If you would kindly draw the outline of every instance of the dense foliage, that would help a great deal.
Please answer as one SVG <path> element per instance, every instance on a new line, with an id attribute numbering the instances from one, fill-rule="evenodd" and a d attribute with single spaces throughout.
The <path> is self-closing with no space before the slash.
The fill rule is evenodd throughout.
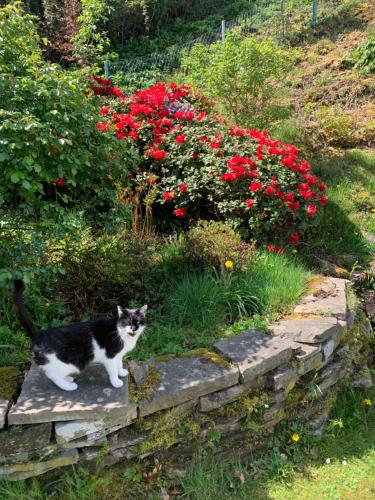
<path id="1" fill-rule="evenodd" d="M 276 43 L 267 39 L 259 41 L 254 37 L 244 36 L 239 32 L 231 32 L 226 35 L 225 43 L 218 42 L 209 46 L 198 44 L 194 46 L 187 56 L 183 59 L 182 68 L 187 75 L 188 82 L 197 87 L 208 96 L 223 104 L 226 112 L 235 118 L 238 123 L 256 126 L 267 123 L 267 114 L 271 107 L 271 98 L 276 94 L 276 87 L 271 80 L 284 75 L 295 59 L 296 53 L 278 47 Z"/>
<path id="2" fill-rule="evenodd" d="M 84 71 L 63 71 L 59 66 L 45 63 L 40 46 L 41 41 L 35 29 L 34 18 L 16 6 L 10 5 L 0 10 L 0 166 L 2 174 L 0 181 L 0 204 L 15 205 L 26 202 L 28 209 L 43 205 L 45 201 L 56 201 L 81 204 L 93 200 L 97 205 L 113 203 L 116 182 L 125 178 L 128 166 L 133 160 L 131 148 L 122 148 L 116 139 L 99 133 L 95 126 L 98 113 L 98 99 L 89 91 L 84 92 L 88 81 Z"/>
<path id="3" fill-rule="evenodd" d="M 298 151 L 294 146 L 269 139 L 267 131 L 247 130 L 228 125 L 225 120 L 216 114 L 211 102 L 200 94 L 194 94 L 189 87 L 172 83 L 167 87 L 163 82 L 126 98 L 117 87 L 112 88 L 109 81 L 99 79 L 99 85 L 95 85 L 94 91 L 102 95 L 117 94 L 118 99 L 111 98 L 109 103 L 102 108 L 103 120 L 96 125 L 104 135 L 115 135 L 119 141 L 135 144 L 142 160 L 131 173 L 127 195 L 129 200 L 142 193 L 148 205 L 165 206 L 164 214 L 173 214 L 177 218 L 188 220 L 211 217 L 225 219 L 248 236 L 273 240 L 275 236 L 281 236 L 292 243 L 297 243 L 300 236 L 316 221 L 320 206 L 325 205 L 328 200 L 324 193 L 326 186 L 311 173 L 312 167 L 308 162 L 298 157 Z"/>

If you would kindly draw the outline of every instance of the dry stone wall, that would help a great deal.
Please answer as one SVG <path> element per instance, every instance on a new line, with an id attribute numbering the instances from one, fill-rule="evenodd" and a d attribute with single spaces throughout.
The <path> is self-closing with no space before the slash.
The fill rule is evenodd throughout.
<path id="1" fill-rule="evenodd" d="M 291 315 L 270 327 L 270 331 L 251 330 L 214 342 L 211 351 L 200 349 L 179 357 L 152 359 L 144 363 L 128 362 L 131 377 L 120 390 L 108 386 L 106 374 L 101 367 L 93 365 L 78 377 L 78 390 L 70 393 L 59 390 L 33 364 L 27 374 L 18 400 L 12 406 L 6 399 L 0 401 L 0 477 L 18 480 L 41 474 L 53 469 L 77 463 L 85 466 L 110 465 L 122 460 L 143 459 L 153 455 L 160 460 L 185 463 L 198 447 L 207 446 L 213 435 L 220 438 L 219 452 L 224 455 L 232 453 L 246 454 L 255 449 L 260 449 L 280 421 L 287 419 L 298 419 L 318 434 L 323 430 L 338 382 L 344 378 L 350 378 L 355 386 L 367 386 L 372 383 L 367 364 L 371 356 L 372 331 L 371 326 L 344 279 L 327 278 L 299 303 Z"/>

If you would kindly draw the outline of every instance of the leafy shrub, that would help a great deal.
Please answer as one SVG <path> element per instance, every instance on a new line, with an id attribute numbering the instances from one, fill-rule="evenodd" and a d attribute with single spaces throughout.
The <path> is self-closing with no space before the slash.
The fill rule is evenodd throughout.
<path id="1" fill-rule="evenodd" d="M 364 74 L 375 73 L 375 37 L 373 36 L 366 41 L 361 45 L 357 49 L 354 54 L 356 62 L 354 67 L 364 73 Z"/>
<path id="2" fill-rule="evenodd" d="M 0 181 L 0 204 L 15 205 L 24 202 L 28 209 L 37 206 L 43 209 L 46 201 L 66 204 L 74 203 L 83 205 L 89 201 L 97 205 L 112 206 L 115 199 L 116 183 L 126 176 L 128 165 L 135 161 L 134 151 L 120 147 L 115 138 L 98 133 L 95 124 L 98 118 L 97 98 L 90 92 L 82 92 L 88 85 L 88 79 L 83 71 L 63 71 L 60 67 L 43 62 L 39 39 L 34 26 L 34 18 L 16 6 L 9 5 L 0 10 L 0 94 L 1 98 L 0 121 L 0 166 L 2 175 Z"/>
<path id="3" fill-rule="evenodd" d="M 129 141 L 136 145 L 142 160 L 131 172 L 127 190 L 124 194 L 124 202 L 140 204 L 140 192 L 147 211 L 152 205 L 155 213 L 165 223 L 172 211 L 177 219 L 190 221 L 202 218 L 213 218 L 225 220 L 249 237 L 272 239 L 279 236 L 296 244 L 301 234 L 318 221 L 319 205 L 325 205 L 329 199 L 323 194 L 327 187 L 311 173 L 312 167 L 308 162 L 298 157 L 298 151 L 294 146 L 271 140 L 266 131 L 246 130 L 226 124 L 225 120 L 216 114 L 208 100 L 200 94 L 193 94 L 190 88 L 184 85 L 178 87 L 173 81 L 168 87 L 161 83 L 128 97 L 122 96 L 118 99 L 113 99 L 101 109 L 106 118 L 96 125 L 104 134 L 116 136 L 127 147 Z M 114 92 L 110 85 L 104 84 L 95 91 L 106 96 Z"/>
<path id="4" fill-rule="evenodd" d="M 319 109 L 316 113 L 316 115 L 319 121 L 321 131 L 326 141 L 330 144 L 344 144 L 348 142 L 351 124 L 351 118 L 335 106 L 327 106 Z"/>
<path id="5" fill-rule="evenodd" d="M 214 267 L 223 271 L 226 261 L 232 261 L 236 268 L 238 264 L 246 262 L 249 255 L 249 248 L 242 242 L 239 234 L 235 232 L 232 228 L 224 223 L 215 221 L 199 221 L 198 224 L 187 232 L 185 245 L 188 258 L 194 263 L 204 267 Z"/>
<path id="6" fill-rule="evenodd" d="M 283 75 L 291 65 L 295 58 L 294 53 L 280 48 L 273 42 L 269 40 L 260 41 L 253 37 L 244 37 L 238 32 L 231 32 L 227 34 L 225 42 L 218 42 L 208 47 L 203 45 L 196 45 L 183 60 L 182 67 L 187 74 L 187 80 L 211 98 L 216 99 L 224 105 L 226 112 L 234 116 L 237 122 L 250 125 L 262 126 L 265 120 L 261 117 L 266 115 L 269 107 L 271 97 L 275 95 L 275 86 L 270 80 Z"/>

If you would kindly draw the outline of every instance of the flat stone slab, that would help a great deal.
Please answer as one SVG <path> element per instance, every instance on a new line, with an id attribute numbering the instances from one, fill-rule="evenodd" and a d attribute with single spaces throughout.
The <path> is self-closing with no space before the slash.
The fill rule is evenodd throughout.
<path id="1" fill-rule="evenodd" d="M 292 357 L 293 351 L 293 343 L 287 339 L 282 339 L 279 337 L 273 337 L 257 330 L 251 330 L 215 343 L 214 344 L 214 349 L 226 357 L 229 361 L 238 366 L 241 376 L 242 381 L 246 382 L 259 376 L 287 362 Z"/>
<path id="2" fill-rule="evenodd" d="M 77 420 L 66 422 L 57 422 L 55 425 L 55 431 L 56 443 L 61 444 L 66 443 L 80 438 L 85 437 L 89 440 L 96 440 L 101 438 L 108 434 L 116 431 L 130 424 L 137 416 L 137 408 L 135 404 L 130 403 L 119 414 L 117 411 L 102 418 L 97 420 Z"/>
<path id="3" fill-rule="evenodd" d="M 274 334 L 283 338 L 287 338 L 298 342 L 310 344 L 322 343 L 334 337 L 342 330 L 342 326 L 335 317 L 317 317 L 315 318 L 307 318 L 284 320 L 272 325 L 271 329 Z"/>
<path id="4" fill-rule="evenodd" d="M 7 413 L 10 401 L 2 398 L 0 398 L 0 429 L 1 429 L 5 426 Z"/>
<path id="5" fill-rule="evenodd" d="M 5 478 L 12 481 L 25 479 L 42 474 L 51 470 L 65 466 L 74 464 L 78 462 L 79 455 L 77 450 L 67 450 L 55 455 L 44 461 L 36 462 L 30 462 L 23 464 L 18 464 L 6 466 L 0 466 L 0 479 Z"/>
<path id="6" fill-rule="evenodd" d="M 346 286 L 347 280 L 338 278 L 330 278 L 332 277 L 326 279 L 319 289 L 303 298 L 294 310 L 294 313 L 299 314 L 320 314 L 328 316 L 333 316 L 341 320 L 345 320 L 347 312 L 346 293 Z"/>
<path id="7" fill-rule="evenodd" d="M 222 367 L 206 359 L 195 356 L 183 356 L 164 361 L 155 361 L 154 365 L 160 374 L 160 381 L 150 399 L 139 402 L 140 416 L 144 416 L 166 408 L 172 407 L 206 394 L 237 384 L 239 379 L 238 369 L 235 367 Z"/>
<path id="8" fill-rule="evenodd" d="M 23 383 L 22 390 L 17 402 L 10 410 L 8 416 L 8 424 L 22 424 L 83 419 L 96 420 L 114 411 L 127 413 L 129 410 L 127 378 L 123 378 L 124 382 L 123 387 L 116 389 L 111 386 L 104 366 L 92 364 L 77 377 L 78 389 L 74 391 L 63 391 L 50 381 L 34 363 L 30 369 Z"/>
<path id="9" fill-rule="evenodd" d="M 40 449 L 47 447 L 49 443 L 51 435 L 52 427 L 52 423 L 41 423 L 43 424 L 19 426 L 13 426 L 6 430 L 0 432 L 0 453 L 3 455 L 8 455 Z"/>

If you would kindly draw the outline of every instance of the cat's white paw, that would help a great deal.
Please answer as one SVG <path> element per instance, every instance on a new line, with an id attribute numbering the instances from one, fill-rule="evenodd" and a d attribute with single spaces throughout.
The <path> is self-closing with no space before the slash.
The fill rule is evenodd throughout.
<path id="1" fill-rule="evenodd" d="M 119 376 L 122 377 L 126 377 L 128 374 L 128 370 L 126 369 L 120 369 L 119 372 Z"/>
<path id="2" fill-rule="evenodd" d="M 64 385 L 64 390 L 67 391 L 75 391 L 77 389 L 78 385 L 74 382 L 66 382 Z"/>
<path id="3" fill-rule="evenodd" d="M 65 379 L 65 380 L 70 383 L 74 381 L 74 378 L 71 376 L 67 376 L 63 378 Z"/>
<path id="4" fill-rule="evenodd" d="M 116 378 L 111 378 L 110 380 L 113 387 L 115 388 L 119 388 L 123 386 L 123 381 L 118 378 L 114 379 Z"/>

